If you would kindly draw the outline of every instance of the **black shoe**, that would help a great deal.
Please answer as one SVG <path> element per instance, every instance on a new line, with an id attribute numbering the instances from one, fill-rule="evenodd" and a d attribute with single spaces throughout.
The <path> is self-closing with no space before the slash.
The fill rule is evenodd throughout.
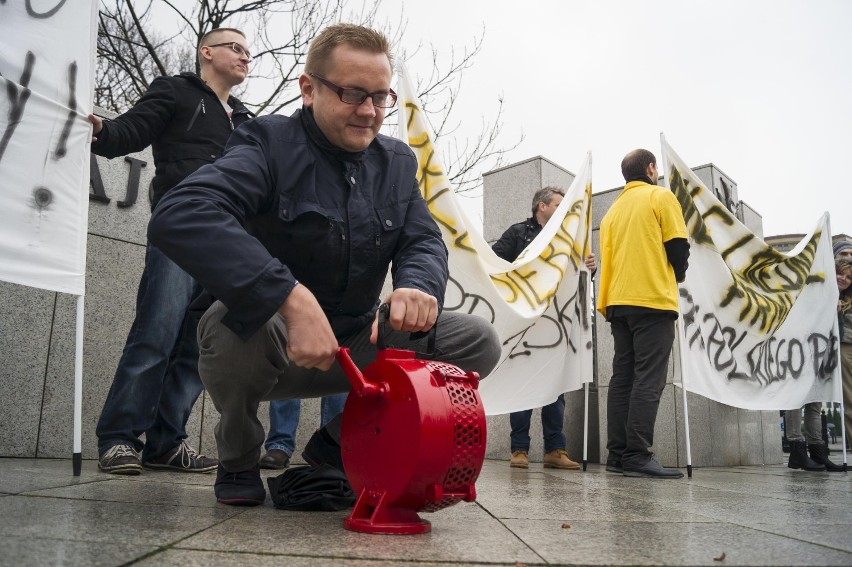
<path id="1" fill-rule="evenodd" d="M 622 467 L 622 462 L 619 460 L 610 459 L 606 461 L 606 465 L 605 470 L 609 472 L 615 473 L 622 474 L 624 471 Z"/>
<path id="2" fill-rule="evenodd" d="M 200 454 L 194 449 L 184 440 L 177 447 L 165 454 L 141 463 L 145 468 L 155 470 L 168 470 L 182 472 L 205 473 L 211 472 L 217 468 L 218 460 L 204 455 Z"/>
<path id="3" fill-rule="evenodd" d="M 812 460 L 808 455 L 806 442 L 802 440 L 790 442 L 791 449 L 788 464 L 788 468 L 795 469 L 802 469 L 813 472 L 825 471 L 827 467 L 823 464 Z"/>
<path id="4" fill-rule="evenodd" d="M 142 464 L 136 451 L 129 444 L 119 443 L 109 448 L 99 455 L 98 468 L 103 472 L 114 474 L 129 475 L 138 475 L 142 470 Z"/>
<path id="5" fill-rule="evenodd" d="M 636 468 L 625 466 L 623 473 L 625 477 L 667 478 L 678 479 L 683 477 L 683 473 L 679 470 L 675 469 L 668 469 L 664 468 L 652 457 L 643 467 Z"/>
<path id="6" fill-rule="evenodd" d="M 227 472 L 220 463 L 217 470 L 217 476 L 214 487 L 214 492 L 219 503 L 237 506 L 256 506 L 264 503 L 266 492 L 260 475 L 259 466 L 255 465 L 252 469 L 238 472 Z"/>
<path id="7" fill-rule="evenodd" d="M 820 444 L 808 444 L 807 448 L 813 461 L 824 466 L 826 471 L 833 472 L 843 472 L 846 470 L 843 464 L 837 464 L 828 459 L 828 449 L 826 445 Z"/>
<path id="8" fill-rule="evenodd" d="M 309 464 L 315 468 L 320 468 L 323 464 L 327 464 L 341 471 L 345 472 L 342 460 L 341 449 L 340 445 L 329 435 L 325 428 L 319 428 L 312 436 L 309 440 L 302 454 L 303 459 Z"/>
<path id="9" fill-rule="evenodd" d="M 280 449 L 271 449 L 260 459 L 259 464 L 260 468 L 279 470 L 287 468 L 290 462 L 290 456 L 284 451 Z"/>

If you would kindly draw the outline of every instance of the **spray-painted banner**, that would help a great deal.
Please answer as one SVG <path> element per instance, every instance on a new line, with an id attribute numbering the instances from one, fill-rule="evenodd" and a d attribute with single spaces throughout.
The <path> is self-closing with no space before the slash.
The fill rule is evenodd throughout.
<path id="1" fill-rule="evenodd" d="M 419 163 L 419 186 L 433 216 L 441 228 L 449 254 L 450 277 L 444 309 L 475 314 L 492 321 L 503 343 L 503 354 L 499 366 L 479 387 L 487 415 L 492 415 L 539 407 L 552 402 L 563 392 L 581 389 L 583 382 L 592 382 L 592 348 L 590 276 L 583 262 L 590 249 L 591 195 L 591 160 L 589 156 L 551 219 L 538 236 L 512 264 L 496 256 L 459 206 L 433 142 L 429 126 L 404 70 L 400 74 L 400 137 L 413 148 Z"/>
<path id="2" fill-rule="evenodd" d="M 840 375 L 836 307 L 838 298 L 827 212 L 820 220 L 816 228 L 788 254 L 777 251 L 751 232 L 699 180 L 667 143 L 662 141 L 666 184 L 676 195 L 682 206 L 691 248 L 686 281 L 679 286 L 683 335 L 681 342 L 686 345 L 683 378 L 687 390 L 728 405 L 746 409 L 773 410 L 798 408 L 810 401 L 840 401 Z"/>
<path id="3" fill-rule="evenodd" d="M 0 1 L 0 280 L 79 295 L 84 293 L 89 173 L 89 143 L 91 128 L 85 116 L 92 108 L 97 6 L 95 0 L 17 0 L 9 2 Z"/>

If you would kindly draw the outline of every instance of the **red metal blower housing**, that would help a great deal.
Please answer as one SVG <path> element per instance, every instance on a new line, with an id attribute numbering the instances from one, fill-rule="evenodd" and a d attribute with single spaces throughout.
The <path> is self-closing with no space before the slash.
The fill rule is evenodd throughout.
<path id="1" fill-rule="evenodd" d="M 484 411 L 478 391 L 479 375 L 474 372 L 466 373 L 452 364 L 416 359 L 413 351 L 394 349 L 379 350 L 376 360 L 361 373 L 352 360 L 347 348 L 339 348 L 338 360 L 353 385 L 344 409 L 341 433 L 341 449 L 346 475 L 358 498 L 351 515 L 344 520 L 344 527 L 353 531 L 384 534 L 417 534 L 431 531 L 431 523 L 420 518 L 417 512 L 434 512 L 463 500 L 469 502 L 476 499 L 475 482 L 481 471 L 486 449 L 486 424 Z"/>

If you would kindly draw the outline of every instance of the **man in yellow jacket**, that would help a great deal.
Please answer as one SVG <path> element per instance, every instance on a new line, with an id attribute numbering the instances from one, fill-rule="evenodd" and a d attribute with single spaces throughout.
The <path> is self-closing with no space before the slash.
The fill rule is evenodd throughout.
<path id="1" fill-rule="evenodd" d="M 681 478 L 684 473 L 675 469 L 665 469 L 655 460 L 649 450 L 653 443 L 654 425 L 661 395 L 665 384 L 668 361 L 675 333 L 675 321 L 678 316 L 678 282 L 684 281 L 689 253 L 686 229 L 680 205 L 672 192 L 654 184 L 658 177 L 656 159 L 649 150 L 637 149 L 626 155 L 621 166 L 626 185 L 601 222 L 600 231 L 601 270 L 597 309 L 610 322 L 614 343 L 613 370 L 607 401 L 608 438 L 606 470 L 632 477 Z"/>

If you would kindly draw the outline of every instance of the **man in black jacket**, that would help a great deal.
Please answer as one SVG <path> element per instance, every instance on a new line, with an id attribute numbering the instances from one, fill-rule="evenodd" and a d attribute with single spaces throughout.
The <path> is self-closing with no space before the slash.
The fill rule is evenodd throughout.
<path id="1" fill-rule="evenodd" d="M 564 198 L 564 192 L 561 188 L 550 186 L 537 190 L 533 197 L 531 217 L 524 221 L 510 226 L 492 246 L 495 253 L 504 260 L 513 262 L 541 231 L 550 219 Z M 544 447 L 543 467 L 571 470 L 579 470 L 580 465 L 569 458 L 566 450 L 567 442 L 563 429 L 565 406 L 564 395 L 560 395 L 555 401 L 541 408 L 541 418 Z M 528 456 L 530 445 L 529 430 L 533 409 L 510 413 L 511 432 L 510 437 L 511 460 L 510 466 L 516 468 L 529 468 Z M 585 260 L 586 267 L 593 273 L 596 267 L 594 254 L 589 254 Z"/>
<path id="2" fill-rule="evenodd" d="M 501 350 L 495 330 L 481 317 L 441 312 L 448 275 L 447 249 L 416 183 L 417 160 L 410 148 L 399 140 L 378 134 L 387 110 L 397 103 L 391 87 L 392 65 L 387 39 L 377 31 L 350 24 L 340 24 L 324 29 L 310 45 L 303 74 L 299 78 L 303 107 L 290 117 L 267 116 L 253 120 L 234 133 L 221 160 L 200 169 L 162 199 L 149 224 L 149 238 L 218 299 L 203 316 L 199 325 L 199 374 L 221 417 L 215 431 L 220 462 L 214 494 L 221 503 L 256 506 L 266 498 L 257 463 L 265 435 L 256 413 L 261 400 L 313 397 L 349 391 L 349 384 L 335 358 L 339 345 L 351 348 L 353 361 L 361 367 L 376 359 L 376 310 L 382 285 L 391 262 L 394 291 L 383 300 L 391 305 L 389 323 L 395 331 L 422 332 L 437 326 L 434 358 L 486 375 L 497 365 Z M 311 464 L 329 463 L 340 467 L 338 418 L 311 438 L 303 455 Z"/>
<path id="3" fill-rule="evenodd" d="M 198 349 L 196 335 L 197 320 L 188 313 L 188 306 L 201 290 L 195 281 L 149 242 L 146 251 L 145 266 L 137 293 L 136 315 L 97 426 L 100 470 L 116 474 L 139 474 L 142 468 L 191 472 L 209 472 L 216 468 L 218 461 L 198 454 L 186 441 L 186 423 L 194 404 L 203 389 L 197 370 Z M 153 182 L 153 211 L 166 192 L 201 166 L 212 162 L 220 156 L 234 127 L 249 119 L 251 114 L 229 91 L 245 80 L 250 57 L 242 31 L 222 27 L 207 33 L 201 40 L 198 53 L 202 76 L 189 73 L 155 79 L 146 93 L 130 110 L 113 120 L 104 121 L 93 115 L 88 115 L 93 127 L 92 152 L 110 158 L 141 150 L 151 144 L 156 170 Z M 145 433 L 144 449 L 139 436 Z"/>

